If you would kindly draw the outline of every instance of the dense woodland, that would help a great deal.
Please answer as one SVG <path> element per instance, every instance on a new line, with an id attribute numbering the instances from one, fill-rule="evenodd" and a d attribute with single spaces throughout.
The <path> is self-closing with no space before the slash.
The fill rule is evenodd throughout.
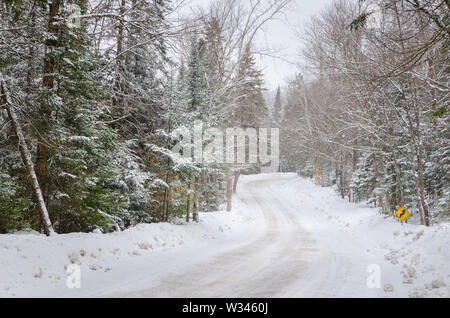
<path id="1" fill-rule="evenodd" d="M 448 98 L 449 92 L 449 14 L 450 4 L 448 0 L 382 0 L 378 1 L 336 1 L 321 14 L 313 18 L 307 26 L 298 33 L 304 44 L 302 54 L 307 63 L 303 73 L 291 80 L 286 91 L 282 142 L 284 161 L 297 166 L 302 175 L 313 177 L 322 185 L 334 185 L 343 198 L 356 202 L 367 200 L 384 214 L 392 215 L 394 211 L 404 205 L 413 213 L 412 222 L 428 225 L 433 222 L 450 219 L 450 163 L 449 159 L 450 142 Z"/>
<path id="2" fill-rule="evenodd" d="M 182 16 L 183 2 L 163 0 L 100 0 L 96 1 L 28 0 L 2 0 L 0 8 L 0 70 L 1 78 L 0 141 L 0 232 L 29 228 L 50 234 L 93 230 L 112 231 L 124 229 L 139 223 L 162 222 L 181 217 L 198 221 L 198 211 L 215 211 L 231 194 L 233 176 L 240 173 L 225 165 L 191 164 L 177 159 L 170 150 L 180 137 L 172 131 L 196 120 L 202 121 L 204 127 L 259 126 L 269 114 L 264 100 L 262 74 L 255 62 L 255 55 L 260 53 L 253 44 L 255 35 L 265 23 L 282 11 L 289 1 L 212 1 L 208 9 L 191 8 Z"/>
<path id="3" fill-rule="evenodd" d="M 174 156 L 171 150 L 180 137 L 174 131 L 199 119 L 206 127 L 263 127 L 267 124 L 281 128 L 282 164 L 295 165 L 302 176 L 316 177 L 316 182 L 326 186 L 335 184 L 342 196 L 356 202 L 368 199 L 386 215 L 405 204 L 418 216 L 418 221 L 426 225 L 449 216 L 449 181 L 448 80 L 449 2 L 436 0 L 382 0 L 372 7 L 372 1 L 330 1 L 330 7 L 301 30 L 298 37 L 305 43 L 301 59 L 307 61 L 300 74 L 276 93 L 274 105 L 267 105 L 262 72 L 256 61 L 257 54 L 269 54 L 255 44 L 255 38 L 265 24 L 285 10 L 291 0 L 250 1 L 228 0 L 212 1 L 207 9 L 191 8 L 183 15 L 184 1 L 168 0 L 0 0 L 0 233 L 23 229 L 33 229 L 47 234 L 100 230 L 105 232 L 122 230 L 139 223 L 166 222 L 177 218 L 198 221 L 198 211 L 214 211 L 229 200 L 242 170 L 231 165 L 189 163 Z"/>

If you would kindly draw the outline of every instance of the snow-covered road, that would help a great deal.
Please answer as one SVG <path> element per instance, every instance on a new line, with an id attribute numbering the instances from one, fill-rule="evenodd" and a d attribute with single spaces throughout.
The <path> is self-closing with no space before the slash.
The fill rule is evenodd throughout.
<path id="1" fill-rule="evenodd" d="M 330 212 L 339 212 L 344 209 L 355 212 L 355 217 L 359 222 L 362 217 L 355 206 L 330 195 L 330 189 L 321 189 L 306 181 L 302 187 L 295 186 L 299 178 L 293 174 L 244 177 L 235 201 L 237 205 L 254 215 L 256 220 L 249 235 L 214 243 L 208 246 L 195 247 L 186 254 L 175 257 L 182 264 L 187 258 L 190 262 L 179 271 L 173 270 L 169 267 L 152 280 L 147 287 L 134 290 L 106 293 L 105 296 L 124 297 L 371 297 L 408 296 L 408 290 L 398 279 L 402 277 L 399 268 L 385 259 L 386 249 L 380 246 L 381 241 L 372 233 L 365 233 L 367 229 L 361 221 L 352 226 L 350 222 L 344 225 L 334 222 Z M 368 288 L 367 281 L 370 274 L 367 270 L 375 265 L 380 267 L 380 288 Z M 384 283 L 394 285 L 394 281 L 400 290 L 384 292 Z M 362 208 L 371 212 L 375 210 Z M 401 227 L 397 222 L 394 226 Z M 151 263 L 148 268 L 154 268 Z"/>
<path id="2" fill-rule="evenodd" d="M 299 186 L 298 177 L 292 174 L 278 174 L 244 178 L 235 202 L 256 215 L 255 232 L 238 243 L 234 240 L 222 242 L 217 250 L 200 248 L 190 253 L 191 263 L 175 274 L 169 270 L 145 289 L 108 294 L 111 296 L 140 297 L 323 297 L 352 297 L 427 296 L 427 288 L 412 288 L 411 283 L 405 284 L 397 261 L 393 262 L 385 257 L 388 247 L 384 244 L 382 237 L 393 228 L 401 229 L 400 224 L 387 222 L 382 217 L 375 223 L 363 219 L 378 216 L 363 214 L 368 212 L 372 214 L 374 210 L 356 206 L 339 199 L 330 189 L 323 189 L 314 185 L 308 180 Z M 367 282 L 372 270 L 378 266 L 380 270 L 380 288 L 369 288 Z M 440 276 L 439 285 L 450 277 L 448 258 L 443 260 L 444 269 Z M 383 230 L 377 226 L 381 220 L 388 228 L 377 234 L 368 229 L 373 226 L 375 231 Z M 440 296 L 448 297 L 448 287 L 439 288 Z M 353 223 L 344 219 L 349 212 L 355 212 Z M 414 268 L 414 280 L 418 275 L 415 268 L 405 263 L 403 268 Z M 346 209 L 347 214 L 333 217 L 333 210 L 338 214 Z M 384 290 L 385 285 L 393 287 L 394 291 Z M 392 241 L 394 232 L 389 232 Z"/>
<path id="3" fill-rule="evenodd" d="M 176 275 L 169 274 L 159 280 L 151 287 L 130 293 L 117 294 L 117 296 L 132 296 L 153 297 L 158 296 L 181 297 L 265 297 L 280 296 L 301 280 L 308 284 L 301 289 L 304 293 L 306 287 L 313 288 L 326 285 L 327 275 L 317 270 L 317 277 L 307 277 L 311 264 L 323 264 L 322 269 L 327 269 L 332 263 L 332 255 L 322 251 L 315 241 L 313 235 L 303 228 L 294 210 L 279 199 L 277 194 L 273 193 L 270 186 L 286 180 L 286 176 L 274 179 L 270 178 L 245 183 L 240 190 L 239 199 L 248 210 L 260 213 L 264 221 L 262 226 L 248 240 L 235 245 L 235 241 L 227 242 L 218 253 L 212 252 L 206 258 L 192 264 Z M 192 254 L 192 258 L 205 253 L 200 247 L 197 252 Z"/>
<path id="4" fill-rule="evenodd" d="M 329 188 L 318 187 L 309 180 L 300 178 L 293 174 L 243 176 L 233 203 L 233 213 L 201 213 L 202 222 L 197 225 L 148 225 L 113 235 L 93 234 L 58 236 L 59 243 L 44 237 L 35 245 L 53 244 L 55 253 L 60 253 L 57 246 L 71 244 L 70 256 L 71 262 L 82 266 L 82 289 L 67 289 L 63 276 L 50 267 L 65 261 L 56 259 L 51 265 L 39 264 L 39 278 L 30 282 L 26 281 L 15 289 L 14 282 L 7 286 L 10 295 L 27 296 L 94 297 L 380 297 L 449 297 L 450 273 L 449 224 L 427 228 L 411 225 L 403 225 L 378 215 L 375 209 L 349 203 L 341 199 Z M 8 251 L 22 250 L 25 243 L 3 244 Z M 18 235 L 11 237 L 11 242 L 28 239 Z M 370 289 L 367 284 L 368 277 L 374 285 Z M 34 258 L 47 259 L 41 253 Z M 150 243 L 150 235 L 155 236 Z"/>

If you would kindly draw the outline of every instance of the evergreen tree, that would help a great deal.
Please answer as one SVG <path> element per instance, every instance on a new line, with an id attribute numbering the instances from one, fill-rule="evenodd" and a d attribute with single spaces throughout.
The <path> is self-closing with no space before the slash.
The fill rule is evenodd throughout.
<path id="1" fill-rule="evenodd" d="M 231 127 L 241 127 L 246 128 L 250 127 L 254 128 L 261 127 L 265 121 L 268 115 L 268 110 L 263 95 L 264 88 L 263 87 L 262 73 L 258 69 L 254 57 L 251 52 L 249 45 L 240 61 L 236 77 L 239 84 L 236 88 L 234 94 L 236 97 L 227 117 L 227 121 Z"/>

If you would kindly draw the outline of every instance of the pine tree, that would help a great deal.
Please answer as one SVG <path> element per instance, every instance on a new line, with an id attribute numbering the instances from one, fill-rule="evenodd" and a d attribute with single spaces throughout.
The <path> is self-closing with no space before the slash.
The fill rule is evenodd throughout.
<path id="1" fill-rule="evenodd" d="M 227 117 L 227 121 L 231 127 L 254 128 L 261 127 L 268 115 L 268 110 L 263 95 L 264 90 L 263 85 L 262 75 L 261 71 L 257 68 L 254 56 L 252 54 L 249 45 L 240 61 L 236 77 L 237 82 L 239 83 L 236 88 L 234 94 L 236 97 Z"/>

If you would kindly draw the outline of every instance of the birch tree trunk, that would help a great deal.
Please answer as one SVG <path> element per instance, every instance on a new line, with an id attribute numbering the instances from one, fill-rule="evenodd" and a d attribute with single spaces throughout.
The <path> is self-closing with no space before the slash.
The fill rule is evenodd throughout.
<path id="1" fill-rule="evenodd" d="M 16 114 L 5 83 L 2 75 L 0 72 L 0 88 L 2 104 L 4 104 L 6 108 L 14 130 L 19 142 L 19 147 L 22 160 L 26 169 L 28 178 L 33 190 L 34 197 L 41 216 L 41 221 L 44 227 L 45 234 L 48 236 L 55 234 L 46 206 L 35 170 L 34 165 L 31 158 L 31 154 L 27 146 L 24 135 Z"/>

